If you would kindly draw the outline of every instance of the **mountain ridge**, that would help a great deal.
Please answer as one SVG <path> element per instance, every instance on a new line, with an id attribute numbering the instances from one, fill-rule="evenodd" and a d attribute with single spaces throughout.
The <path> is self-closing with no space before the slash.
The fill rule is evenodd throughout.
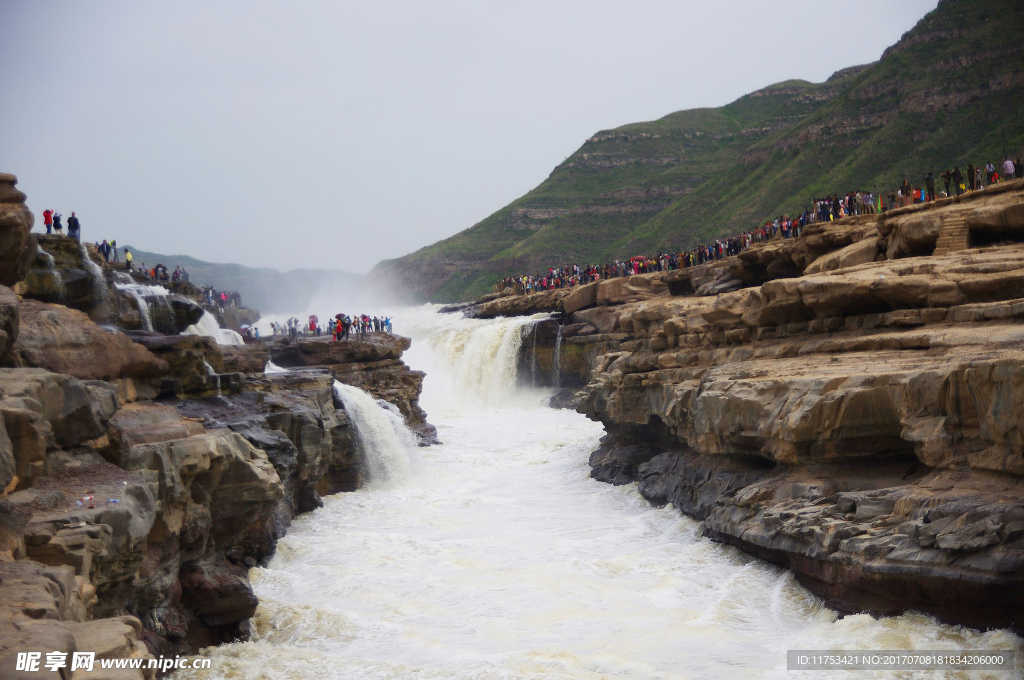
<path id="1" fill-rule="evenodd" d="M 670 248 L 689 248 L 716 237 L 747 230 L 777 214 L 802 209 L 813 197 L 861 188 L 878 192 L 895 186 L 906 177 L 919 184 L 928 170 L 938 173 L 946 164 L 995 161 L 998 154 L 1024 152 L 1024 47 L 1012 27 L 1024 25 L 1024 5 L 1008 0 L 943 0 L 875 62 L 840 69 L 822 84 L 793 79 L 762 87 L 722 107 L 681 110 L 653 120 L 596 132 L 534 189 L 462 232 L 402 257 L 378 263 L 368 280 L 400 281 L 410 299 L 443 302 L 465 300 L 487 292 L 502 276 L 536 271 L 567 262 L 597 262 Z"/>

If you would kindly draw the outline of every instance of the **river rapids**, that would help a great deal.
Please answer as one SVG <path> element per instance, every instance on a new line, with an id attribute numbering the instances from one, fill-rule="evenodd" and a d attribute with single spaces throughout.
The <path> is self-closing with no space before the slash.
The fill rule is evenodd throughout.
<path id="1" fill-rule="evenodd" d="M 788 672 L 787 649 L 1019 649 L 1019 639 L 1005 631 L 978 632 L 940 624 L 917 613 L 880 619 L 864 614 L 841 617 L 797 583 L 791 574 L 700 536 L 699 525 L 670 507 L 652 508 L 632 486 L 615 487 L 590 480 L 587 460 L 604 430 L 578 413 L 543 407 L 546 392 L 515 387 L 516 358 L 528 319 L 468 320 L 422 308 L 400 311 L 395 318 L 414 343 L 404 360 L 427 373 L 422 402 L 444 445 L 416 449 L 381 405 L 349 393 L 343 397 L 369 457 L 383 472 L 364 489 L 327 498 L 324 507 L 297 519 L 267 567 L 252 569 L 251 580 L 260 599 L 252 641 L 207 649 L 213 669 L 177 673 L 174 678 L 303 679 L 489 679 L 878 678 L 877 672 Z M 1008 674 L 910 671 L 880 675 L 893 678 L 1008 678 Z"/>

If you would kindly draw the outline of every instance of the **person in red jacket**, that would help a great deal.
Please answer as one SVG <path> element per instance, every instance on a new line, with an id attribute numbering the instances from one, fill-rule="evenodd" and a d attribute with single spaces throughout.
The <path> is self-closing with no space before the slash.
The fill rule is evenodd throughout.
<path id="1" fill-rule="evenodd" d="M 44 225 L 46 229 L 47 234 L 52 234 L 53 218 L 53 209 L 47 209 L 43 211 Z"/>

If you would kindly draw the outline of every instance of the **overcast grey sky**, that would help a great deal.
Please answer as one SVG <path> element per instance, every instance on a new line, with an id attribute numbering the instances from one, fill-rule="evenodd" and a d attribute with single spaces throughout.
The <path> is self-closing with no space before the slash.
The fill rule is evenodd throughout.
<path id="1" fill-rule="evenodd" d="M 0 130 L 0 171 L 14 172 L 38 219 L 46 207 L 80 215 L 86 240 L 113 238 L 148 250 L 277 268 L 334 267 L 365 273 L 380 259 L 396 257 L 463 230 L 537 185 L 592 133 L 688 108 L 723 105 L 752 90 L 792 77 L 821 82 L 839 68 L 872 61 L 936 4 L 936 0 L 733 0 L 729 2 L 561 0 L 500 2 L 179 1 L 141 2 L 0 0 Z"/>

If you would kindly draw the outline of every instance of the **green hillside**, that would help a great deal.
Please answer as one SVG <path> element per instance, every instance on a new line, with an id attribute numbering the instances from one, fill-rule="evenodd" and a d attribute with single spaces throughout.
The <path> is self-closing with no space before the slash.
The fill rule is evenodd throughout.
<path id="1" fill-rule="evenodd" d="M 306 310 L 312 299 L 320 292 L 327 288 L 357 287 L 363 278 L 359 275 L 337 270 L 322 270 L 306 269 L 283 272 L 270 268 L 255 268 L 233 263 L 214 263 L 203 261 L 187 255 L 165 255 L 137 249 L 129 245 L 136 267 L 145 263 L 149 269 L 163 263 L 171 272 L 179 264 L 188 271 L 191 282 L 201 286 L 209 285 L 219 290 L 240 292 L 244 305 L 258 309 L 263 313 L 296 313 Z"/>
<path id="2" fill-rule="evenodd" d="M 532 191 L 467 230 L 404 257 L 379 263 L 370 278 L 402 282 L 412 298 L 439 301 L 468 299 L 489 291 L 496 280 L 509 274 L 538 271 L 564 262 L 603 262 L 616 257 L 653 253 L 662 248 L 686 248 L 752 227 L 770 216 L 801 209 L 815 196 L 861 188 L 876 191 L 894 187 L 905 177 L 920 184 L 928 169 L 937 173 L 947 165 L 1000 160 L 1005 153 L 1024 154 L 1024 5 L 1020 0 L 944 0 L 873 64 L 845 69 L 819 85 L 793 79 L 759 90 L 721 108 L 681 111 L 652 122 L 633 124 L 597 133 Z"/>

